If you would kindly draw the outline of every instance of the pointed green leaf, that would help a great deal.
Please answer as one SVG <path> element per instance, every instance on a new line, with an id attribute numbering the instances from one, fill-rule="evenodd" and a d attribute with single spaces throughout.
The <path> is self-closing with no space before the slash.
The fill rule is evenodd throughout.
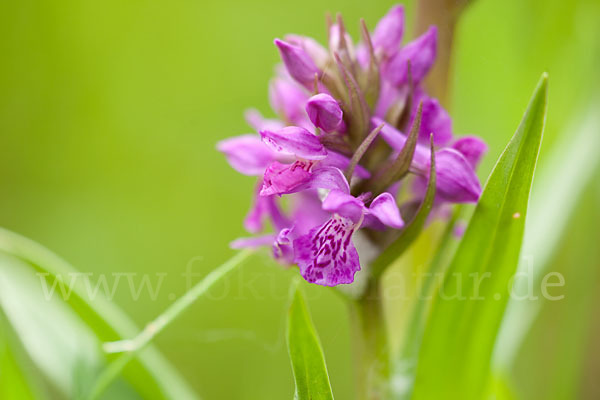
<path id="1" fill-rule="evenodd" d="M 101 342 L 134 336 L 138 330 L 131 320 L 113 303 L 109 301 L 100 292 L 91 300 L 83 279 L 71 280 L 79 272 L 59 257 L 40 245 L 15 233 L 0 228 L 0 305 L 16 332 L 28 341 L 25 347 L 30 353 L 30 357 L 59 391 L 69 398 L 81 395 L 90 387 L 76 387 L 77 384 L 89 385 L 104 363 L 109 360 L 101 353 Z M 186 383 L 154 347 L 149 346 L 132 361 L 123 372 L 123 380 L 118 382 L 121 387 L 125 386 L 131 395 L 131 387 L 145 398 L 152 399 L 176 398 L 181 399 L 192 399 L 197 397 Z M 44 291 L 50 291 L 53 286 L 55 291 L 49 302 Z"/>
<path id="2" fill-rule="evenodd" d="M 526 229 L 523 245 L 523 251 L 533 263 L 522 261 L 518 271 L 527 274 L 528 268 L 532 268 L 533 287 L 539 287 L 552 262 L 552 256 L 556 252 L 575 211 L 580 208 L 581 196 L 585 189 L 593 179 L 600 163 L 597 152 L 600 147 L 600 116 L 597 111 L 600 107 L 600 98 L 595 98 L 585 111 L 577 114 L 569 125 L 561 134 L 561 140 L 553 146 L 552 153 L 546 158 L 536 179 L 536 186 L 532 192 L 530 212 L 526 224 Z M 537 317 L 543 302 L 525 302 L 511 299 L 508 304 L 494 353 L 494 363 L 496 368 L 510 370 L 526 336 Z M 523 293 L 527 291 L 528 279 L 520 279 L 515 282 L 515 293 Z M 561 182 L 561 190 L 556 190 L 556 182 Z"/>
<path id="3" fill-rule="evenodd" d="M 310 400 L 333 399 L 331 388 L 323 352 L 316 332 L 307 309 L 306 304 L 298 285 L 294 290 L 288 317 L 287 334 L 288 349 L 293 371 L 296 387 L 295 398 L 299 400 Z"/>
<path id="4" fill-rule="evenodd" d="M 536 89 L 520 125 L 492 171 L 463 239 L 448 269 L 444 283 L 437 294 L 424 335 L 419 357 L 413 398 L 419 400 L 445 398 L 467 400 L 480 400 L 483 396 L 489 375 L 490 361 L 493 348 L 509 295 L 508 284 L 517 267 L 524 228 L 525 215 L 545 121 L 547 97 L 547 78 L 544 74 Z"/>

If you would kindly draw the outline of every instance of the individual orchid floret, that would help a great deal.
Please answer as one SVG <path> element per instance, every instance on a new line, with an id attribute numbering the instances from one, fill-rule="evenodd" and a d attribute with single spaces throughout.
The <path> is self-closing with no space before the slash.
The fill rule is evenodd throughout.
<path id="1" fill-rule="evenodd" d="M 310 88 L 314 82 L 315 75 L 320 75 L 320 71 L 319 69 L 306 51 L 301 47 L 286 42 L 276 38 L 274 42 L 278 48 L 282 59 L 290 76 L 295 80 L 306 87 Z"/>
<path id="2" fill-rule="evenodd" d="M 395 5 L 390 10 L 378 23 L 373 33 L 372 38 L 373 46 L 376 52 L 382 51 L 387 57 L 394 55 L 400 48 L 404 30 L 404 7 L 401 5 Z"/>
<path id="3" fill-rule="evenodd" d="M 332 96 L 324 93 L 320 93 L 311 97 L 306 104 L 306 111 L 311 121 L 315 127 L 319 128 L 328 133 L 332 132 L 338 129 L 342 123 L 343 112 L 338 103 Z"/>
<path id="4" fill-rule="evenodd" d="M 269 131 L 265 130 L 260 132 L 264 142 L 274 151 L 282 155 L 296 158 L 290 163 L 284 164 L 278 161 L 271 162 L 264 172 L 262 188 L 260 194 L 263 196 L 288 194 L 313 188 L 332 189 L 346 189 L 348 184 L 339 168 L 347 168 L 350 162 L 346 157 L 334 152 L 327 151 L 315 135 L 300 127 L 287 127 L 277 131 Z M 368 178 L 370 174 L 362 167 L 355 170 L 357 177 Z"/>
<path id="5" fill-rule="evenodd" d="M 445 148 L 435 152 L 436 174 L 436 188 L 438 197 L 448 202 L 457 203 L 474 203 L 478 201 L 481 194 L 482 190 L 479 180 L 473 168 L 464 155 L 456 150 L 449 148 Z M 420 168 L 420 173 L 424 178 L 430 179 L 428 173 L 430 164 L 428 162 Z"/>
<path id="6" fill-rule="evenodd" d="M 421 36 L 404 47 L 383 66 L 383 70 L 384 74 L 391 83 L 398 86 L 408 83 L 408 64 L 410 61 L 410 71 L 413 83 L 416 85 L 422 81 L 432 67 L 436 57 L 437 47 L 437 28 L 432 26 Z"/>
<path id="7" fill-rule="evenodd" d="M 449 148 L 444 148 L 435 152 L 436 168 L 436 192 L 439 198 L 447 202 L 460 203 L 469 203 L 478 201 L 482 188 L 473 167 L 459 151 Z M 430 162 L 430 148 L 417 143 L 411 166 L 411 171 L 423 179 L 423 184 L 429 178 Z M 383 139 L 395 150 L 399 152 L 406 145 L 407 137 L 386 123 L 380 134 Z M 381 119 L 373 118 L 373 125 L 381 125 Z"/>
<path id="8" fill-rule="evenodd" d="M 371 207 L 366 207 L 361 197 L 357 198 L 342 191 L 332 190 L 323 202 L 323 209 L 333 213 L 332 217 L 321 225 L 311 229 L 309 233 L 294 240 L 295 261 L 299 266 L 301 275 L 309 282 L 327 286 L 335 286 L 340 284 L 353 282 L 355 273 L 360 270 L 360 265 L 358 253 L 352 241 L 352 235 L 363 223 L 365 216 L 370 216 L 383 224 L 396 228 L 401 228 L 403 224 L 398 208 L 392 196 L 388 193 L 384 193 L 373 200 Z"/>

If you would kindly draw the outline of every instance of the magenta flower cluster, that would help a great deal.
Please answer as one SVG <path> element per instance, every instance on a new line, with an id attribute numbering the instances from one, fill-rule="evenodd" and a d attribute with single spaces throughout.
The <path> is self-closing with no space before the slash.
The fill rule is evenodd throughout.
<path id="1" fill-rule="evenodd" d="M 361 269 L 361 257 L 354 241 L 366 242 L 370 249 L 380 250 L 406 226 L 404 220 L 422 199 L 429 175 L 431 155 L 430 137 L 435 145 L 436 175 L 436 204 L 477 202 L 482 188 L 474 171 L 487 146 L 478 138 L 471 136 L 454 139 L 451 118 L 436 99 L 426 94 L 422 84 L 436 57 L 437 29 L 433 27 L 412 42 L 402 46 L 404 11 L 402 6 L 395 6 L 379 22 L 372 33 L 362 23 L 362 41 L 354 45 L 340 17 L 328 27 L 329 49 L 308 37 L 289 35 L 275 43 L 283 62 L 269 86 L 269 100 L 278 119 L 265 119 L 254 109 L 247 113 L 247 121 L 258 132 L 223 140 L 218 145 L 233 168 L 243 174 L 259 177 L 252 206 L 244 222 L 245 229 L 256 236 L 234 240 L 233 248 L 271 246 L 274 258 L 285 264 L 298 265 L 301 275 L 309 282 L 329 286 L 354 282 L 355 273 Z M 408 171 L 400 176 L 389 172 L 408 140 L 406 133 L 411 129 L 418 133 L 418 140 Z"/>

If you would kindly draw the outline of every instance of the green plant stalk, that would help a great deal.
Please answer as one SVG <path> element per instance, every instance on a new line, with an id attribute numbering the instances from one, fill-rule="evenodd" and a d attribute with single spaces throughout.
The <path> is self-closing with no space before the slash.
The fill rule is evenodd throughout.
<path id="1" fill-rule="evenodd" d="M 100 374 L 90 392 L 88 399 L 96 399 L 122 371 L 137 352 L 144 348 L 158 334 L 165 328 L 171 324 L 174 320 L 217 282 L 225 277 L 244 261 L 253 253 L 249 249 L 239 253 L 223 264 L 209 273 L 204 279 L 199 282 L 150 323 L 134 338 L 113 342 L 104 343 L 104 350 L 109 353 L 126 352 L 114 361 Z"/>
<path id="2" fill-rule="evenodd" d="M 394 365 L 393 376 L 398 377 L 400 381 L 407 383 L 401 387 L 397 388 L 398 393 L 394 393 L 394 398 L 403 399 L 410 399 L 414 382 L 414 377 L 418 360 L 418 354 L 425 325 L 426 318 L 429 310 L 433 293 L 436 287 L 436 280 L 437 276 L 444 267 L 444 259 L 448 254 L 457 220 L 462 211 L 462 206 L 457 206 L 454 211 L 450 220 L 447 224 L 440 240 L 435 254 L 429 264 L 428 273 L 417 293 L 415 305 L 411 311 L 406 335 L 398 354 L 394 359 L 396 362 Z"/>
<path id="3" fill-rule="evenodd" d="M 351 326 L 355 369 L 355 378 L 358 400 L 366 400 L 385 399 L 389 398 L 390 389 L 389 385 L 390 375 L 390 357 L 386 326 L 384 318 L 383 305 L 379 281 L 371 280 L 364 295 L 350 305 Z"/>

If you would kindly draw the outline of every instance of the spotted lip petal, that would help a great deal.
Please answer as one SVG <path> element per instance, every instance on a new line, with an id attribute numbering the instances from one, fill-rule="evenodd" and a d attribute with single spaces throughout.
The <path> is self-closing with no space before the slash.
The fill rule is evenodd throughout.
<path id="1" fill-rule="evenodd" d="M 320 143 L 319 138 L 310 132 L 303 128 L 294 126 L 289 126 L 276 131 L 265 130 L 261 130 L 260 134 L 264 143 L 273 150 L 277 152 L 293 155 L 308 160 L 319 160 L 324 159 L 327 155 L 327 151 L 324 146 Z"/>
<path id="2" fill-rule="evenodd" d="M 232 167 L 239 172 L 245 175 L 262 175 L 269 164 L 276 158 L 276 154 L 261 142 L 260 137 L 254 134 L 248 134 L 223 140 L 217 143 L 217 149 L 223 153 Z"/>
<path id="3" fill-rule="evenodd" d="M 355 273 L 360 270 L 360 263 L 358 254 L 351 239 L 356 227 L 353 221 L 339 215 L 335 215 L 323 224 L 312 229 L 309 233 L 294 240 L 293 245 L 295 257 L 294 261 L 298 264 L 302 277 L 309 282 L 326 286 L 353 283 Z"/>

